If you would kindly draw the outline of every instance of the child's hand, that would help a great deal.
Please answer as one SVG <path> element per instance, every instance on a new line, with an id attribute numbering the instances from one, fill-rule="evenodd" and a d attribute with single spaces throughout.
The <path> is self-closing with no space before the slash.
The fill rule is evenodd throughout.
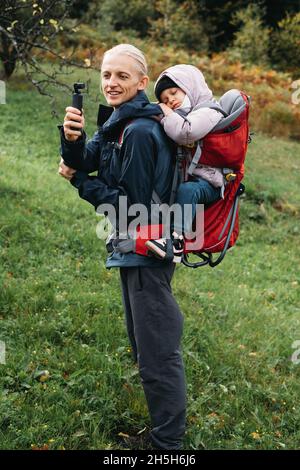
<path id="1" fill-rule="evenodd" d="M 163 103 L 159 103 L 159 105 L 161 108 L 165 116 L 169 115 L 169 114 L 173 113 L 173 110 L 167 106 L 167 105 Z"/>

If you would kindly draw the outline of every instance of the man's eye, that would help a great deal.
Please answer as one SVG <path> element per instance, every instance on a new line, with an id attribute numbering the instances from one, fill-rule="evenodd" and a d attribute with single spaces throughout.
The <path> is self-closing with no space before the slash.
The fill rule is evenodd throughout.
<path id="1" fill-rule="evenodd" d="M 121 75 L 120 78 L 124 80 L 127 79 L 127 76 L 123 75 Z"/>

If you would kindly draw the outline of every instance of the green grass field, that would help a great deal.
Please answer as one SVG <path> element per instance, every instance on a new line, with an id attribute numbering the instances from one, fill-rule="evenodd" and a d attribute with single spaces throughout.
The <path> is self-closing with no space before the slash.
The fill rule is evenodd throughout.
<path id="1" fill-rule="evenodd" d="M 132 435 L 149 425 L 147 409 L 137 370 L 133 365 L 125 330 L 119 284 L 118 270 L 105 270 L 105 243 L 96 237 L 97 217 L 92 207 L 77 196 L 76 190 L 57 174 L 59 156 L 58 125 L 71 98 L 65 93 L 59 93 L 57 109 L 60 119 L 51 117 L 49 101 L 16 80 L 7 86 L 7 105 L 1 105 L 0 132 L 0 202 L 0 340 L 6 343 L 6 364 L 0 364 L 0 449 L 27 449 L 41 447 L 52 449 L 118 449 L 119 432 Z M 249 147 L 245 181 L 247 191 L 241 202 L 241 231 L 237 246 L 231 250 L 219 267 L 194 270 L 179 266 L 174 276 L 173 289 L 185 317 L 183 346 L 188 388 L 188 423 L 184 449 L 294 449 L 300 447 L 300 364 L 292 363 L 293 343 L 300 339 L 300 192 L 300 144 L 257 135 Z M 95 129 L 97 104 L 88 99 L 85 104 L 88 135 Z M 37 372 L 45 369 L 51 373 L 45 382 L 36 379 Z"/>

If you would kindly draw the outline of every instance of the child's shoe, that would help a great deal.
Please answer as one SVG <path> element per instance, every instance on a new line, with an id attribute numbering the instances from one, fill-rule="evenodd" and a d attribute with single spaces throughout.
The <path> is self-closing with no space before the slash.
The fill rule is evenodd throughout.
<path id="1" fill-rule="evenodd" d="M 145 244 L 149 250 L 160 258 L 165 259 L 170 258 L 175 263 L 180 263 L 182 259 L 183 252 L 184 246 L 184 240 L 182 235 L 178 235 L 175 231 L 172 235 L 172 240 L 168 240 L 165 238 L 154 240 L 148 240 Z"/>

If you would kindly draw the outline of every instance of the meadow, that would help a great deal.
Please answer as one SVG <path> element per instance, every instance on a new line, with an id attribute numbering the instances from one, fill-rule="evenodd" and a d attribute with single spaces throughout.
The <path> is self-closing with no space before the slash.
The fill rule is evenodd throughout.
<path id="1" fill-rule="evenodd" d="M 118 270 L 105 270 L 105 243 L 96 237 L 96 227 L 99 220 L 92 207 L 78 197 L 76 190 L 57 174 L 59 159 L 59 137 L 57 128 L 71 99 L 65 92 L 57 91 L 56 116 L 52 116 L 49 100 L 33 91 L 18 74 L 7 86 L 7 105 L 1 105 L 0 132 L 0 340 L 6 344 L 6 364 L 0 364 L 0 449 L 119 449 L 120 433 L 135 435 L 150 423 L 137 369 L 133 366 L 124 324 Z M 300 340 L 300 159 L 300 143 L 258 133 L 254 135 L 246 160 L 245 192 L 240 205 L 241 224 L 239 241 L 218 267 L 193 270 L 180 265 L 176 270 L 172 288 L 185 318 L 183 348 L 188 390 L 188 423 L 184 449 L 295 449 L 300 447 L 300 364 L 291 359 L 297 352 L 296 341 Z M 96 129 L 97 102 L 87 97 L 85 106 L 88 136 Z M 98 88 L 97 77 L 93 76 L 92 87 Z M 42 370 L 49 370 L 49 377 L 41 375 Z"/>

